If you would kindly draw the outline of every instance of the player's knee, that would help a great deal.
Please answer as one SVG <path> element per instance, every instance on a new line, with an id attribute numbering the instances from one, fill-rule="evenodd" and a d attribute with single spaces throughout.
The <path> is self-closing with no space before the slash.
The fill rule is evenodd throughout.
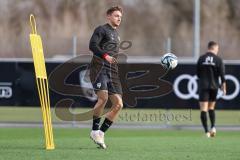
<path id="1" fill-rule="evenodd" d="M 98 102 L 102 104 L 106 104 L 108 100 L 108 95 L 103 95 L 105 96 L 98 97 Z"/>
<path id="2" fill-rule="evenodd" d="M 117 102 L 114 106 L 114 110 L 117 112 L 119 112 L 123 107 L 123 103 L 121 102 Z"/>

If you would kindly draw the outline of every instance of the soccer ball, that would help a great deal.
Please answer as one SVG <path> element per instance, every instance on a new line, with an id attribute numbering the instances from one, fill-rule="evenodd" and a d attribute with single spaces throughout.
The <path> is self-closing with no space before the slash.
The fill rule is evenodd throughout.
<path id="1" fill-rule="evenodd" d="M 177 57 L 172 53 L 168 53 L 164 54 L 161 58 L 161 65 L 166 69 L 173 69 L 177 66 L 178 62 Z"/>

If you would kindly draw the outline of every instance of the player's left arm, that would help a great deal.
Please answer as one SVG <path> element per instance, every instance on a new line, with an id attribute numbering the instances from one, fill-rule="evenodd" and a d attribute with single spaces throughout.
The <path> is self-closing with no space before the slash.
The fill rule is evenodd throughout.
<path id="1" fill-rule="evenodd" d="M 226 87 L 225 72 L 225 66 L 222 60 L 220 58 L 220 76 L 222 84 L 221 85 L 221 89 L 223 92 L 225 96 L 226 93 Z"/>

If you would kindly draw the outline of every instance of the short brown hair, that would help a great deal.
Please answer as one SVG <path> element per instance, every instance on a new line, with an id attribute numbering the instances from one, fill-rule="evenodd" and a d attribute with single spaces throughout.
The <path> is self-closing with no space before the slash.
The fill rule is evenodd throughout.
<path id="1" fill-rule="evenodd" d="M 212 49 L 214 46 L 218 46 L 218 43 L 214 41 L 210 41 L 208 44 L 208 49 Z"/>
<path id="2" fill-rule="evenodd" d="M 107 11 L 106 14 L 109 15 L 110 15 L 115 11 L 121 11 L 119 12 L 123 13 L 123 11 L 122 7 L 118 6 L 112 6 L 114 7 L 110 7 Z"/>

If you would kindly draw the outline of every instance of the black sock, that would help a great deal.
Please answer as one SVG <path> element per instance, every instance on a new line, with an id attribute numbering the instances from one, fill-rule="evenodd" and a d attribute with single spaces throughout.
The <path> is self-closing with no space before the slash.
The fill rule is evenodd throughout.
<path id="1" fill-rule="evenodd" d="M 93 116 L 93 119 L 92 130 L 99 130 L 100 123 L 101 119 L 100 117 Z"/>
<path id="2" fill-rule="evenodd" d="M 111 126 L 113 122 L 106 118 L 105 119 L 100 129 L 102 132 L 106 132 L 110 126 Z"/>
<path id="3" fill-rule="evenodd" d="M 208 130 L 207 119 L 207 112 L 203 111 L 201 111 L 201 115 L 200 118 L 201 116 L 201 121 L 204 129 L 207 134 Z"/>
<path id="4" fill-rule="evenodd" d="M 208 111 L 211 124 L 211 128 L 215 127 L 215 110 L 210 110 Z"/>

